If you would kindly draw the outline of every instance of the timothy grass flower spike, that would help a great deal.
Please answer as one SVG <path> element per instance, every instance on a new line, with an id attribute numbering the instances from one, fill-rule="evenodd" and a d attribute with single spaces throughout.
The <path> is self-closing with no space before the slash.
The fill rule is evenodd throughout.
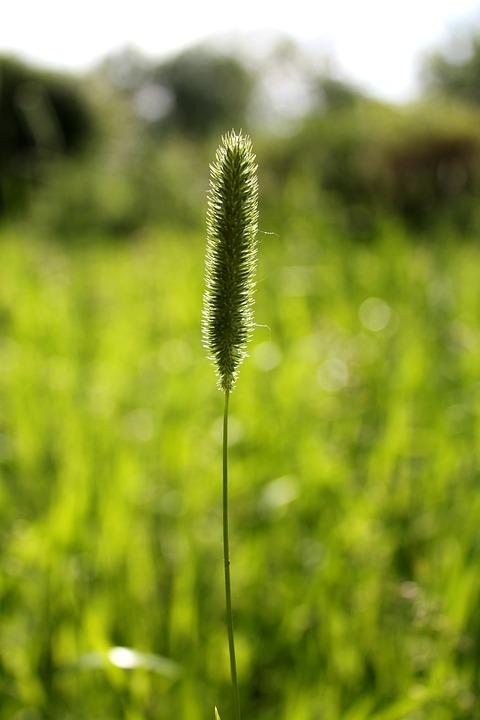
<path id="1" fill-rule="evenodd" d="M 202 331 L 204 344 L 216 368 L 220 389 L 226 392 L 231 391 L 238 376 L 239 367 L 247 354 L 247 345 L 253 330 L 254 277 L 257 261 L 258 195 L 257 167 L 250 138 L 233 130 L 223 137 L 214 162 L 210 167 L 210 187 L 208 199 L 207 222 L 206 283 L 204 301 Z"/>

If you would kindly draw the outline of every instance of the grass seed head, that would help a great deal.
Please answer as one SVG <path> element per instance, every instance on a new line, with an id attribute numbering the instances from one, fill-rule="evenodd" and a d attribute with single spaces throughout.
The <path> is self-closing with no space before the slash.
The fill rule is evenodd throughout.
<path id="1" fill-rule="evenodd" d="M 204 345 L 215 366 L 220 389 L 230 393 L 238 376 L 239 367 L 247 354 L 247 345 L 253 330 L 254 279 L 257 260 L 258 194 L 257 168 L 250 138 L 233 130 L 224 136 L 217 150 L 214 163 L 210 167 L 210 187 L 208 199 L 207 224 L 206 283 L 204 300 L 202 330 Z"/>

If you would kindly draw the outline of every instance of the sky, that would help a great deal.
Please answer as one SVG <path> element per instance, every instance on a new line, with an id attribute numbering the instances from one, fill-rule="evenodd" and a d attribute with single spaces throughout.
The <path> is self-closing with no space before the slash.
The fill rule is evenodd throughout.
<path id="1" fill-rule="evenodd" d="M 390 100 L 405 100 L 413 96 L 419 61 L 426 52 L 462 34 L 466 28 L 480 26 L 480 0 L 276 0 L 245 0 L 235 3 L 224 0 L 149 0 L 84 0 L 80 2 L 68 0 L 0 0 L 3 9 L 0 27 L 0 53 L 9 52 L 50 67 L 81 71 L 91 67 L 106 54 L 129 45 L 159 58 L 196 42 L 223 33 L 241 32 L 244 42 L 258 43 L 263 32 L 286 34 L 306 44 L 321 55 L 328 54 L 341 74 L 355 81 L 364 89 Z"/>

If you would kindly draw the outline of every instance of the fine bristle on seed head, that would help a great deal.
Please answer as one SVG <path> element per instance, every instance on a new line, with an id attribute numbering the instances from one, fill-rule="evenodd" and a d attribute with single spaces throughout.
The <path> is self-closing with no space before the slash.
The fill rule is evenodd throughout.
<path id="1" fill-rule="evenodd" d="M 217 150 L 215 160 L 210 167 L 210 186 L 208 198 L 207 223 L 206 282 L 202 323 L 202 332 L 204 345 L 215 366 L 220 389 L 226 392 L 231 391 L 238 376 L 239 367 L 247 354 L 246 348 L 253 329 L 254 279 L 257 259 L 258 199 L 257 167 L 250 138 L 232 130 L 224 136 Z"/>

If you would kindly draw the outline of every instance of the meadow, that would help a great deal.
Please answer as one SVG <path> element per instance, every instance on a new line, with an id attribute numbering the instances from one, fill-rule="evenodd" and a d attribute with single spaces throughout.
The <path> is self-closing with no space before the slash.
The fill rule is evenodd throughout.
<path id="1" fill-rule="evenodd" d="M 254 340 L 231 401 L 231 540 L 234 613 L 243 717 L 258 720 L 471 720 L 479 717 L 480 653 L 480 505 L 478 460 L 480 384 L 480 248 L 474 240 L 414 237 L 391 225 L 375 241 L 356 243 L 299 214 L 261 237 Z M 202 231 L 183 233 L 151 227 L 128 242 L 55 243 L 7 226 L 0 235 L 0 720 L 205 720 L 217 705 L 223 720 L 230 717 L 228 650 L 225 633 L 221 533 L 221 420 L 223 405 L 200 340 L 205 240 Z"/>

